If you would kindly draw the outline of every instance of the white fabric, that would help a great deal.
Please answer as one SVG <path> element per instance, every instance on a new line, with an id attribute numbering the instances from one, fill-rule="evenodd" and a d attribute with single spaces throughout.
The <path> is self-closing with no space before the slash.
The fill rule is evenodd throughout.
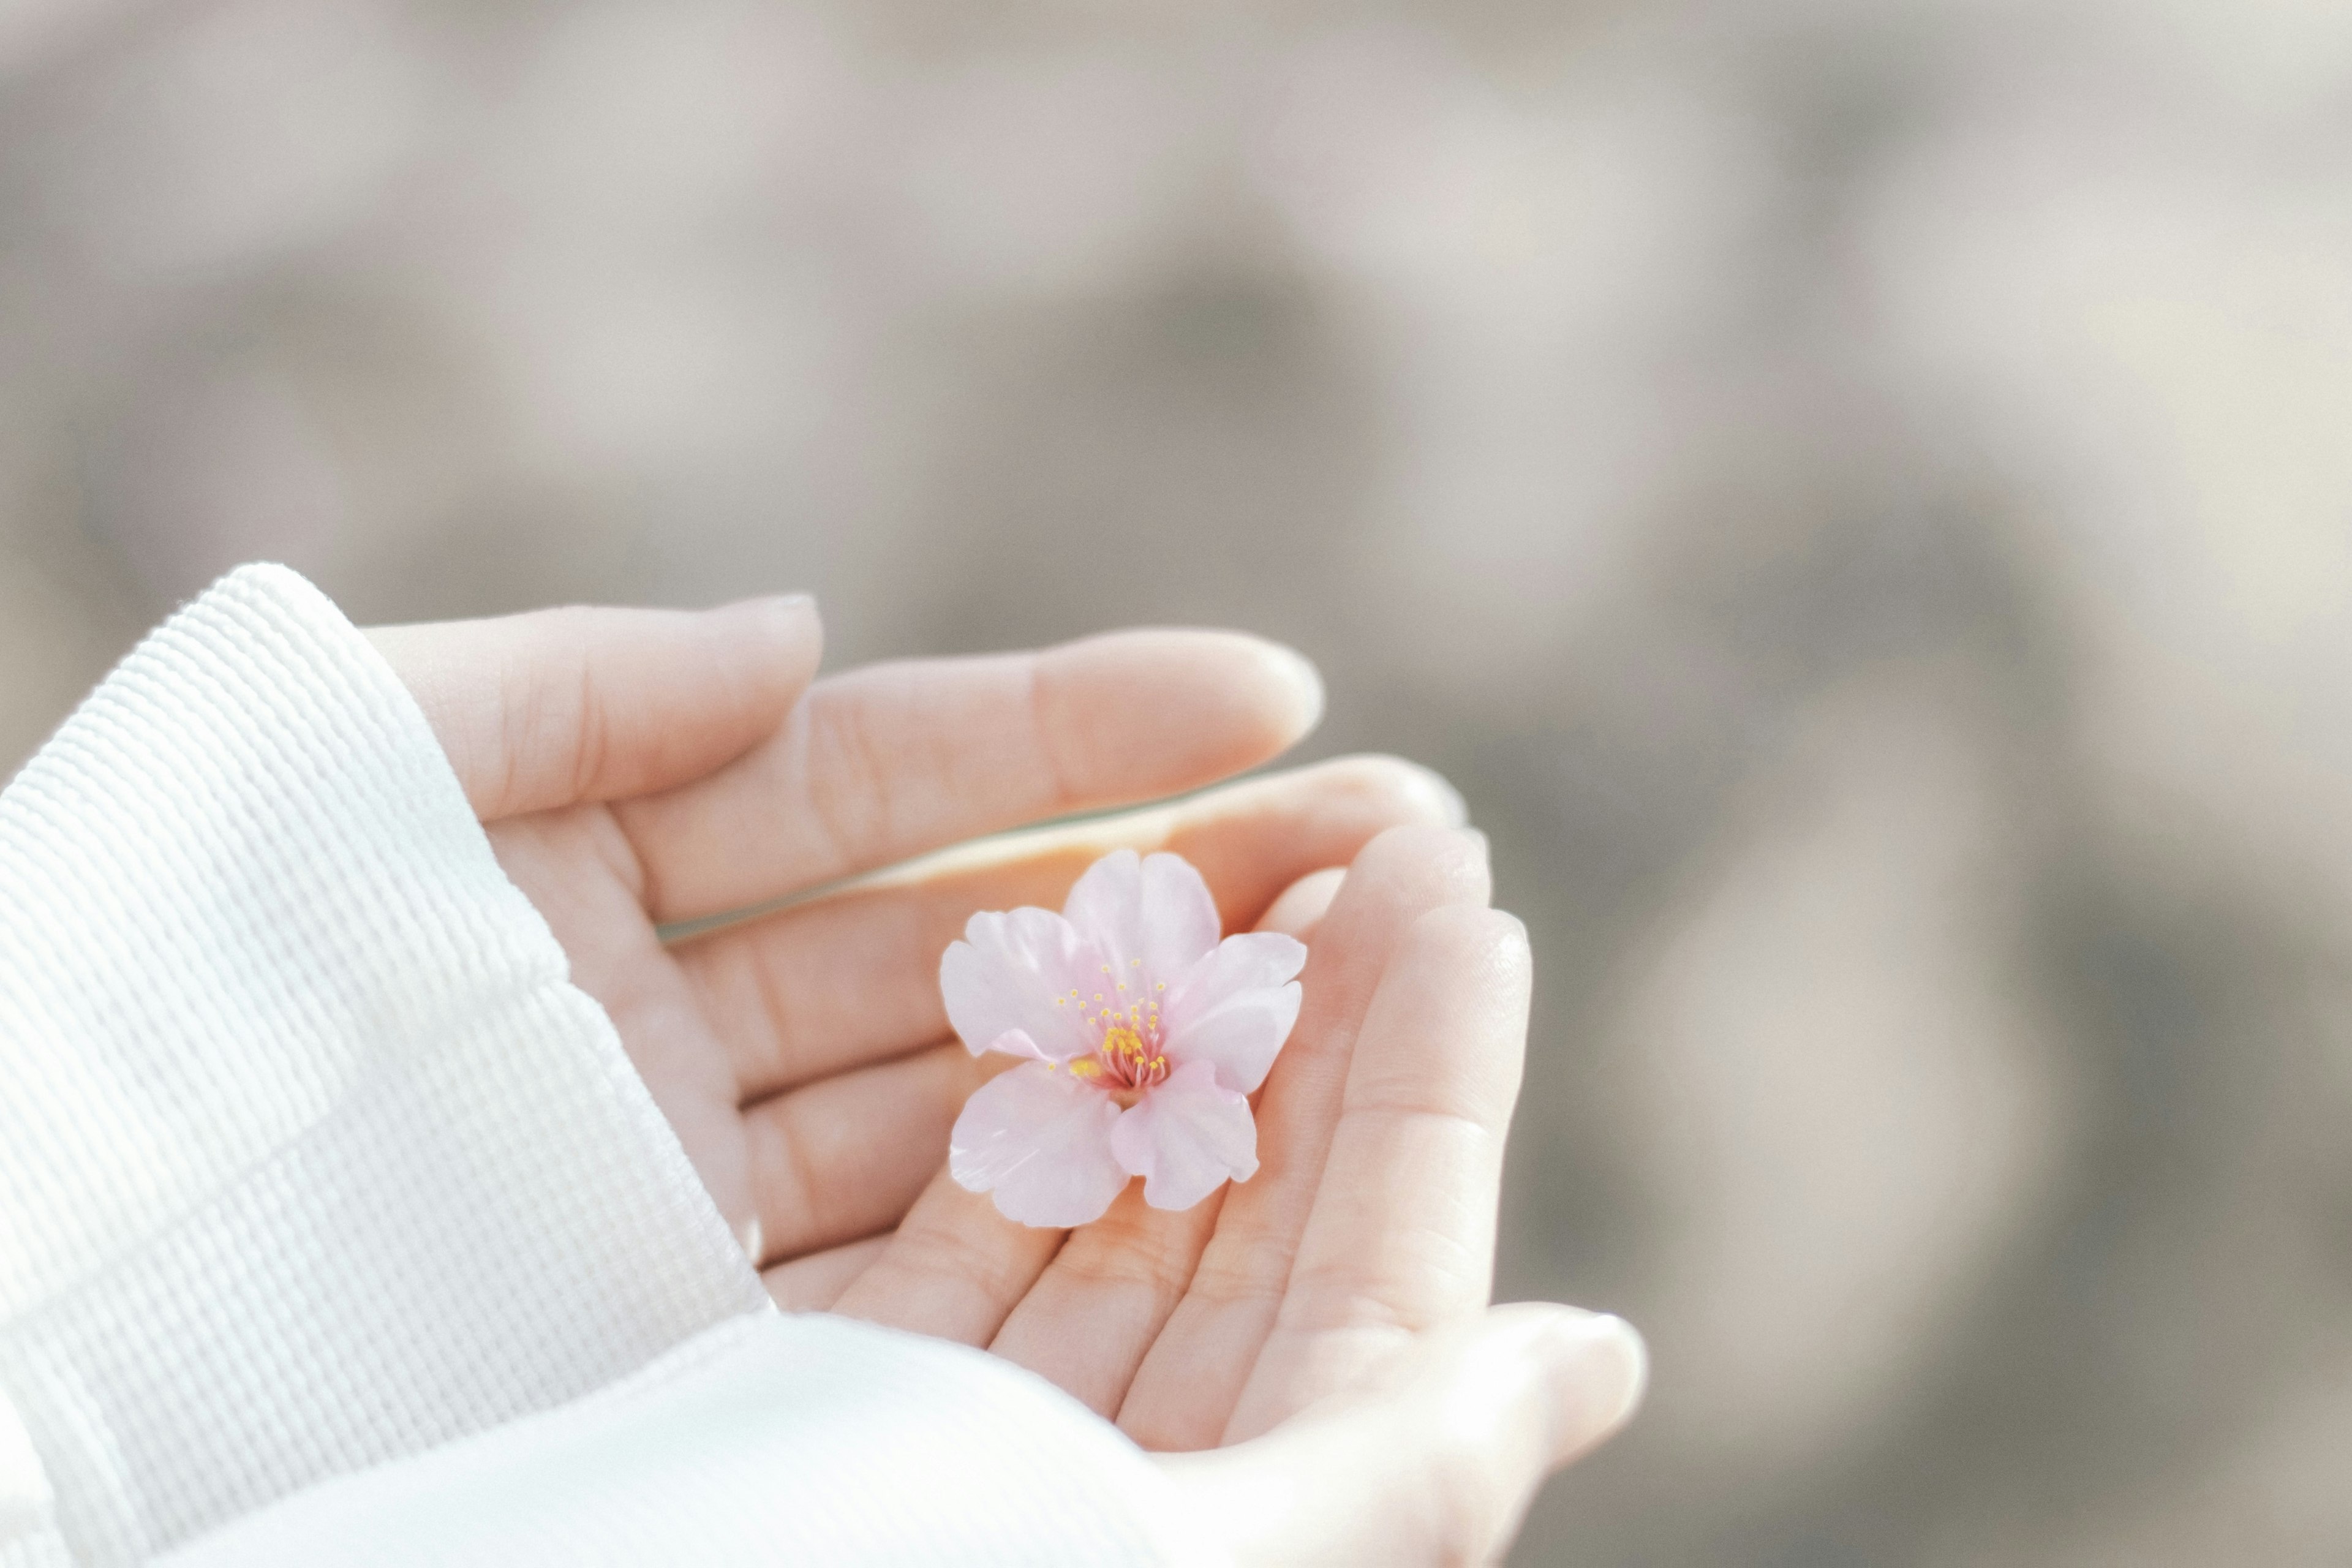
<path id="1" fill-rule="evenodd" d="M 817 1320 L 779 1318 L 542 920 L 501 873 L 419 710 L 373 649 L 312 587 L 282 568 L 244 569 L 142 644 L 0 797 L 0 1568 L 141 1563 L 304 1489 L 562 1406 L 561 1413 L 469 1446 L 517 1465 L 532 1440 L 575 1458 L 596 1449 L 609 1489 L 658 1471 L 696 1410 L 719 1413 L 776 1470 L 703 1454 L 713 1476 L 666 1525 L 657 1488 L 634 1506 L 631 1542 L 700 1528 L 735 1501 L 761 1519 L 886 1508 L 903 1517 L 881 1560 L 987 1561 L 1154 1560 L 1156 1470 L 1108 1426 L 984 1357 Z M 1031 1492 L 1003 1498 L 1037 1527 L 1020 1551 L 956 1551 L 958 1521 L 892 1460 L 927 1448 L 921 1392 L 1030 1462 Z M 321 1561 L 337 1516 L 314 1498 L 198 1544 L 188 1560 L 225 1564 L 291 1517 Z M 379 1481 L 417 1507 L 466 1463 L 421 1460 L 327 1489 L 362 1517 Z M 504 1543 L 498 1562 L 589 1560 L 529 1549 L 544 1510 L 492 1526 L 493 1495 L 451 1510 Z M 1073 1475 L 1097 1464 L 1139 1489 L 1132 1511 L 1108 1504 L 1065 1530 Z M 421 1562 L 450 1555 L 428 1531 L 410 1536 Z M 699 1553 L 606 1553 L 598 1562 L 692 1560 Z M 860 1536 L 818 1533 L 854 1560 Z"/>
<path id="2" fill-rule="evenodd" d="M 1159 1562 L 1172 1521 L 1154 1518 L 1164 1481 L 1141 1452 L 1103 1440 L 1099 1420 L 1011 1365 L 976 1352 L 834 1318 L 763 1313 L 739 1318 L 694 1340 L 620 1390 L 290 1499 L 161 1560 L 157 1568 L 219 1568 L 332 1563 L 340 1568 L 502 1568 L 517 1563 L 693 1564 L 695 1568 L 831 1563 L 1083 1565 Z"/>

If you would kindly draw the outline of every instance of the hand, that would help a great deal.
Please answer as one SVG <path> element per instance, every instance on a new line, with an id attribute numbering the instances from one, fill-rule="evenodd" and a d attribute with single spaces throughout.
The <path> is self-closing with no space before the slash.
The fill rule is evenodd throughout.
<path id="1" fill-rule="evenodd" d="M 1490 909 L 1484 838 L 1452 827 L 1399 826 L 1376 837 L 1346 872 L 1314 873 L 1283 894 L 1259 922 L 1309 942 L 1302 1016 L 1258 1102 L 1260 1172 L 1187 1212 L 1152 1210 L 1131 1186 L 1101 1220 L 1066 1235 L 1005 1222 L 988 1201 L 938 1177 L 877 1258 L 841 1289 L 812 1269 L 802 1299 L 808 1304 L 987 1347 L 1050 1378 L 1163 1454 L 1197 1518 L 1244 1564 L 1484 1562 L 1505 1548 L 1540 1479 L 1614 1431 L 1640 1398 L 1645 1360 L 1640 1340 L 1620 1321 L 1541 1305 L 1488 1310 L 1503 1148 L 1525 1054 L 1530 959 L 1519 922 Z"/>
<path id="2" fill-rule="evenodd" d="M 1244 1560 L 1428 1560 L 1498 1548 L 1540 1475 L 1621 1419 L 1639 1386 L 1639 1343 L 1610 1329 L 1538 1341 L 1574 1346 L 1567 1419 L 1531 1440 L 1524 1415 L 1479 1428 L 1509 1452 L 1464 1486 L 1454 1428 L 1414 1413 L 1462 1380 L 1544 1363 L 1542 1353 L 1481 1351 L 1500 1155 L 1524 1044 L 1527 953 L 1515 921 L 1488 911 L 1482 843 L 1432 826 L 1459 810 L 1433 777 L 1396 761 L 1360 758 L 1234 786 L 1173 806 L 1008 842 L 666 945 L 661 928 L 795 897 L 985 832 L 1199 787 L 1272 756 L 1312 723 L 1318 693 L 1290 655 L 1249 638 L 1210 633 L 1126 633 L 1036 655 L 882 666 L 814 683 L 817 625 L 805 603 L 768 602 L 700 616 L 582 610 L 373 634 L 436 728 L 509 871 L 546 916 L 777 1297 L 984 1345 L 1041 1372 L 1160 1450 L 1242 1446 L 1179 1465 L 1180 1485 L 1215 1493 Z M 950 1037 L 936 988 L 937 958 L 973 909 L 1055 903 L 1085 864 L 1119 844 L 1176 849 L 1202 868 L 1230 929 L 1259 921 L 1311 940 L 1306 1011 L 1261 1099 L 1258 1177 L 1181 1215 L 1147 1209 L 1131 1190 L 1103 1220 L 1071 1236 L 1013 1226 L 940 1172 L 948 1125 L 985 1071 Z M 1267 1485 L 1322 1472 L 1312 1507 L 1266 1508 Z M 1370 1465 L 1346 1436 L 1386 1426 L 1393 1437 Z"/>
<path id="3" fill-rule="evenodd" d="M 1311 941 L 1308 1048 L 1333 1059 L 1317 1079 L 1344 1074 L 1338 1110 L 1281 1298 L 1217 1450 L 1164 1457 L 1190 1518 L 1210 1523 L 1238 1564 L 1483 1563 L 1501 1557 L 1541 1479 L 1612 1435 L 1640 1402 L 1647 1361 L 1641 1339 L 1621 1320 L 1546 1304 L 1487 1308 L 1502 1147 L 1525 1050 L 1529 956 L 1518 922 L 1485 909 L 1484 847 L 1432 829 L 1396 829 L 1364 851 Z M 1213 1415 L 1223 1400 L 1200 1350 L 1172 1350 L 1172 1333 L 1154 1345 L 1120 1415 L 1131 1429 Z M 1194 1312 L 1191 1328 L 1226 1319 L 1226 1339 L 1243 1347 L 1265 1318 L 1214 1305 Z M 1311 898 L 1278 904 L 1274 923 L 1312 922 Z M 1245 1189 L 1231 1191 L 1213 1248 L 1223 1246 Z M 1305 1120 L 1294 1103 L 1277 1125 L 1295 1138 Z M 1285 1161 L 1302 1190 L 1307 1160 Z M 1171 1330 L 1202 1288 L 1198 1272 Z"/>
<path id="4" fill-rule="evenodd" d="M 757 601 L 706 614 L 575 608 L 478 622 L 382 628 L 369 634 L 425 710 L 509 873 L 549 921 L 583 988 L 598 999 L 720 1209 L 789 1305 L 835 1287 L 874 1254 L 940 1166 L 952 1118 L 987 1070 L 952 1040 L 938 989 L 939 959 L 972 910 L 1054 901 L 1097 853 L 1120 843 L 1177 849 L 1210 875 L 1229 921 L 1254 920 L 1286 882 L 1318 867 L 1341 863 L 1386 826 L 1455 816 L 1459 804 L 1435 776 L 1394 760 L 1360 758 L 1250 782 L 1170 807 L 993 847 L 992 852 L 796 905 L 677 944 L 661 929 L 787 899 L 1001 828 L 1192 790 L 1267 760 L 1312 726 L 1321 700 L 1314 672 L 1287 650 L 1236 634 L 1160 630 L 1095 638 L 1043 653 L 877 666 L 812 683 L 822 634 L 805 599 Z"/>

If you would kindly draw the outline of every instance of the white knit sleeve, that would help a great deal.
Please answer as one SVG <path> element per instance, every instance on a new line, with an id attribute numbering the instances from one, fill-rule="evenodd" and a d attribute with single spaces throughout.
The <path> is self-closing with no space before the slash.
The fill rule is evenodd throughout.
<path id="1" fill-rule="evenodd" d="M 0 1568 L 128 1564 L 173 1552 L 188 1562 L 1165 1561 L 1180 1555 L 1155 1468 L 1117 1432 L 1044 1385 L 978 1354 L 827 1319 L 776 1314 L 593 1002 L 576 989 L 547 925 L 501 872 L 421 713 L 365 639 L 298 575 L 268 566 L 236 573 L 142 644 L 0 796 Z M 724 1557 L 704 1539 L 756 1542 L 763 1555 Z M 385 1525 L 385 1498 L 419 1528 L 404 1536 Z M 940 1468 L 992 1451 L 947 1486 Z M 1090 1488 L 1090 1468 L 1133 1493 Z"/>

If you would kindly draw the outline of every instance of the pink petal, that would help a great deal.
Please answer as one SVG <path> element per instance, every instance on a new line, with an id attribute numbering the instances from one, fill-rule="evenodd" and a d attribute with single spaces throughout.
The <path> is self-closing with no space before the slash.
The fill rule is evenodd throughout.
<path id="1" fill-rule="evenodd" d="M 1052 1060 L 1024 1030 L 1012 1029 L 998 1036 L 984 1047 L 984 1051 L 972 1053 L 976 1055 L 994 1052 L 1037 1060 Z"/>
<path id="2" fill-rule="evenodd" d="M 966 940 L 950 944 L 941 958 L 940 986 L 950 1021 L 973 1055 L 994 1049 L 1061 1060 L 1091 1051 L 1093 1045 L 1076 1016 L 1077 1005 L 1066 1001 L 1070 991 L 1099 973 L 1092 953 L 1068 921 L 1049 910 L 1024 907 L 1003 913 L 975 913 L 967 926 Z M 1025 1050 L 1009 1039 L 1017 1033 L 1030 1048 Z"/>
<path id="3" fill-rule="evenodd" d="M 1177 1067 L 1169 1078 L 1119 1116 L 1109 1134 L 1110 1147 L 1123 1169 L 1146 1177 L 1145 1200 L 1154 1207 L 1181 1211 L 1195 1205 L 1228 1180 L 1245 1181 L 1258 1170 L 1254 1120 L 1245 1097 L 1222 1086 L 1209 1063 L 1194 1062 Z"/>
<path id="4" fill-rule="evenodd" d="M 950 1171 L 958 1184 L 973 1192 L 992 1192 L 995 1206 L 1008 1218 L 1034 1226 L 1067 1228 L 1099 1217 L 1128 1183 L 1129 1173 L 1111 1153 L 1110 1136 L 1120 1109 L 1109 1096 L 1034 1062 L 1001 1074 L 971 1095 L 950 1134 Z"/>
<path id="5" fill-rule="evenodd" d="M 1246 1095 L 1259 1088 L 1295 1024 L 1301 1002 L 1301 989 L 1294 978 L 1304 965 L 1307 949 L 1293 938 L 1275 933 L 1249 933 L 1229 937 L 1171 987 L 1160 1005 L 1165 1050 L 1173 1062 L 1206 1061 L 1215 1065 L 1225 1086 Z"/>
<path id="6" fill-rule="evenodd" d="M 1098 949 L 1122 980 L 1138 959 L 1148 979 L 1172 981 L 1216 947 L 1222 927 L 1215 903 L 1199 872 L 1180 856 L 1160 852 L 1141 858 L 1132 850 L 1118 850 L 1095 862 L 1073 888 L 1065 905 L 1064 915 Z"/>

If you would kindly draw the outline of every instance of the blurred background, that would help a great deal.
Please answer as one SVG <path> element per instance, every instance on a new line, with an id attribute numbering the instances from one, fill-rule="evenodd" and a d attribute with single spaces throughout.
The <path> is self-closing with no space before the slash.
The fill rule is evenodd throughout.
<path id="1" fill-rule="evenodd" d="M 1655 1397 L 1633 1433 L 1540 1500 L 1515 1560 L 1524 1564 L 2303 1564 L 2352 1561 L 2352 8 L 2318 0 L 1391 0 L 1386 4 L 637 0 L 7 0 L 0 5 L 0 772 L 14 768 L 141 630 L 236 561 L 286 559 L 365 620 L 463 616 L 576 599 L 696 604 L 788 586 L 822 595 L 835 661 L 1030 644 L 1129 620 L 1233 623 L 1293 640 L 1328 672 L 1332 717 L 1312 751 L 1400 750 L 1450 773 L 1495 838 L 1500 890 L 1538 941 L 1538 1038 L 1511 1169 L 1502 1289 L 1617 1308 L 1654 1338 Z"/>

